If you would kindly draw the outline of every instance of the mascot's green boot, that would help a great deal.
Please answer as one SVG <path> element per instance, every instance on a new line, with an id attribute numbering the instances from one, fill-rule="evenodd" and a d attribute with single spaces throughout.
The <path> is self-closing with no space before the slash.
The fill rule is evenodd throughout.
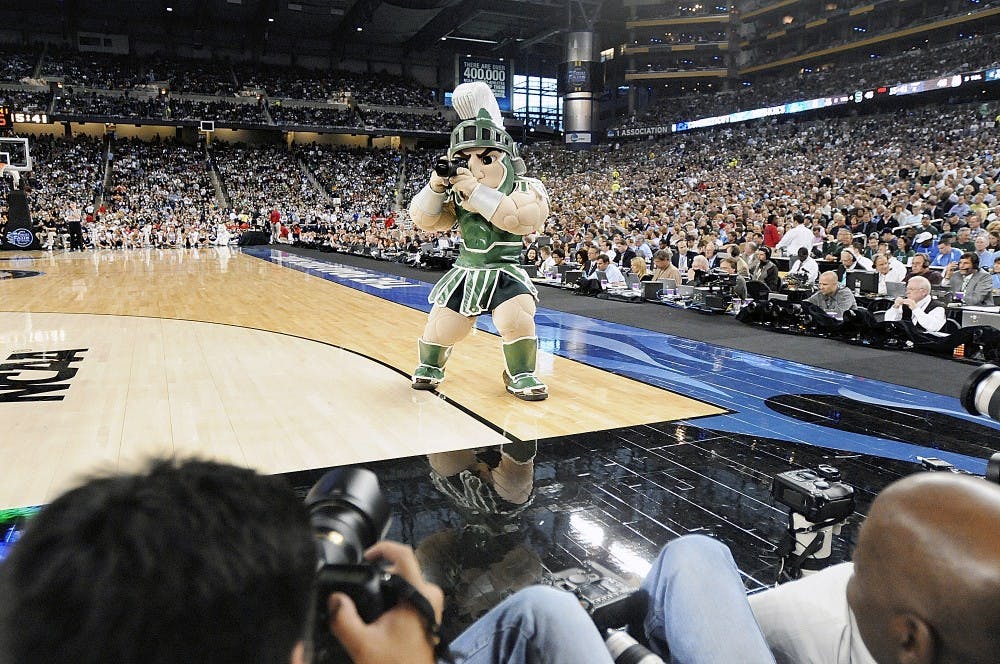
<path id="1" fill-rule="evenodd" d="M 433 390 L 444 380 L 444 366 L 451 353 L 453 347 L 439 345 L 427 342 L 422 339 L 418 339 L 418 346 L 420 363 L 413 373 L 411 385 L 413 389 L 424 390 Z"/>
<path id="2" fill-rule="evenodd" d="M 506 367 L 503 377 L 507 391 L 523 400 L 530 401 L 538 401 L 546 399 L 548 395 L 547 386 L 538 379 L 534 374 L 536 366 L 537 346 L 537 337 L 526 337 L 510 342 L 503 342 L 503 349 Z"/>

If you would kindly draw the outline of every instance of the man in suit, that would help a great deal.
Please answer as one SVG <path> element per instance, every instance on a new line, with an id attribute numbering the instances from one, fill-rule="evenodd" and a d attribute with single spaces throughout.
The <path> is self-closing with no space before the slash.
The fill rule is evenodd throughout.
<path id="1" fill-rule="evenodd" d="M 949 265 L 945 272 L 944 278 L 948 283 L 956 300 L 960 300 L 966 305 L 980 306 L 992 304 L 992 280 L 990 276 L 979 269 L 979 256 L 974 253 L 968 252 L 961 255 L 955 271 L 954 264 Z"/>
<path id="2" fill-rule="evenodd" d="M 676 249 L 673 255 L 671 261 L 678 269 L 682 274 L 686 274 L 687 270 L 691 268 L 694 258 L 697 254 L 696 252 L 689 250 L 686 238 L 683 237 L 677 240 Z"/>

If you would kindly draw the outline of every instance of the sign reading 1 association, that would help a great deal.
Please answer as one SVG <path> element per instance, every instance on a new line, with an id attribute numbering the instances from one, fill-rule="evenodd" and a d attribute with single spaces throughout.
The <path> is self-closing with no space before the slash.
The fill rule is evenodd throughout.
<path id="1" fill-rule="evenodd" d="M 511 102 L 510 97 L 512 72 L 511 61 L 503 59 L 494 59 L 475 56 L 458 56 L 457 60 L 458 70 L 456 78 L 460 83 L 464 83 L 480 81 L 490 86 L 501 110 L 509 111 Z"/>

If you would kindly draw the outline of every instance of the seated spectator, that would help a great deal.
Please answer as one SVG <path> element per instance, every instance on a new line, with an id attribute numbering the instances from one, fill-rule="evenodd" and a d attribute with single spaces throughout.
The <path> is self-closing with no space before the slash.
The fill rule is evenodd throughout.
<path id="1" fill-rule="evenodd" d="M 979 269 L 979 257 L 974 253 L 963 253 L 957 264 L 950 264 L 944 274 L 944 279 L 948 284 L 956 301 L 960 301 L 965 305 L 979 306 L 986 305 L 992 305 L 992 280 L 990 276 Z"/>
<path id="2" fill-rule="evenodd" d="M 685 282 L 690 285 L 700 286 L 706 282 L 706 278 L 710 275 L 710 270 L 708 260 L 704 255 L 698 254 L 693 259 L 691 267 L 687 272 Z"/>
<path id="3" fill-rule="evenodd" d="M 901 236 L 896 239 L 896 247 L 892 253 L 892 256 L 897 259 L 905 265 L 909 266 L 911 261 L 915 254 L 914 250 L 911 247 L 910 241 L 906 236 Z"/>
<path id="4" fill-rule="evenodd" d="M 797 257 L 790 267 L 787 275 L 800 275 L 805 284 L 811 284 L 815 283 L 819 275 L 819 267 L 817 262 L 810 255 L 810 250 L 804 246 L 800 246 L 797 251 Z"/>
<path id="5" fill-rule="evenodd" d="M 682 284 L 682 277 L 678 269 L 671 261 L 671 252 L 661 249 L 654 254 L 653 261 L 653 269 L 651 276 L 651 281 L 662 281 L 666 279 L 672 280 L 677 284 Z"/>
<path id="6" fill-rule="evenodd" d="M 959 250 L 952 247 L 953 236 L 949 233 L 944 233 L 939 239 L 934 257 L 931 264 L 932 267 L 941 267 L 946 268 L 954 264 L 956 266 L 962 254 Z"/>
<path id="7" fill-rule="evenodd" d="M 631 259 L 630 264 L 630 271 L 641 281 L 648 281 L 652 279 L 652 274 L 648 272 L 646 262 L 643 258 L 636 256 Z"/>
<path id="8" fill-rule="evenodd" d="M 625 285 L 625 279 L 623 274 L 619 268 L 610 259 L 607 254 L 603 254 L 598 255 L 597 264 L 597 272 L 604 272 L 604 279 L 609 287 L 619 287 Z"/>
<path id="9" fill-rule="evenodd" d="M 534 247 L 529 247 L 523 254 L 522 265 L 532 265 L 537 267 L 540 263 L 537 249 Z"/>
<path id="10" fill-rule="evenodd" d="M 840 283 L 837 272 L 833 271 L 825 271 L 818 277 L 818 292 L 809 297 L 805 301 L 815 305 L 830 316 L 842 317 L 844 312 L 856 306 L 856 302 L 854 294 Z"/>
<path id="11" fill-rule="evenodd" d="M 939 271 L 930 269 L 930 259 L 927 254 L 921 253 L 916 253 L 912 259 L 911 268 L 904 277 L 904 281 L 907 281 L 914 276 L 920 276 L 926 278 L 932 286 L 940 284 L 942 280 L 942 275 Z"/>
<path id="12" fill-rule="evenodd" d="M 874 261 L 874 265 L 875 271 L 878 275 L 878 281 L 876 293 L 880 295 L 885 295 L 887 291 L 886 282 L 894 282 L 901 283 L 905 281 L 906 277 L 906 269 L 900 262 L 888 258 L 884 255 L 877 255 Z"/>
<path id="13" fill-rule="evenodd" d="M 771 251 L 769 247 L 765 246 L 761 246 L 757 252 L 757 265 L 752 272 L 752 280 L 762 283 L 770 290 L 777 292 L 780 288 L 781 282 L 778 270 L 775 264 L 770 260 L 771 256 Z"/>
<path id="14" fill-rule="evenodd" d="M 748 299 L 748 296 L 745 278 L 737 273 L 738 268 L 736 259 L 731 257 L 722 258 L 719 269 L 724 274 L 733 277 L 734 283 L 732 291 L 733 297 L 743 300 Z"/>
<path id="15" fill-rule="evenodd" d="M 994 292 L 994 295 L 1000 294 L 1000 256 L 997 256 L 994 260 L 993 267 L 991 275 Z"/>
<path id="16" fill-rule="evenodd" d="M 672 258 L 673 263 L 681 273 L 686 274 L 690 268 L 695 258 L 698 254 L 689 250 L 687 240 L 684 236 L 677 240 L 675 247 L 675 252 Z"/>
<path id="17" fill-rule="evenodd" d="M 542 261 L 542 265 L 539 269 L 540 273 L 547 278 L 557 278 L 559 275 L 559 266 L 564 264 L 565 256 L 565 251 L 560 248 L 549 249 L 548 247 L 542 247 L 543 256 L 545 251 L 549 250 L 549 257 Z"/>
<path id="18" fill-rule="evenodd" d="M 843 286 L 846 282 L 846 274 L 850 272 L 859 272 L 869 271 L 859 261 L 859 256 L 852 250 L 846 249 L 840 253 L 840 264 L 836 270 L 840 276 L 840 282 Z"/>
<path id="19" fill-rule="evenodd" d="M 930 298 L 930 284 L 925 277 L 916 276 L 907 281 L 906 297 L 897 297 L 891 308 L 885 312 L 885 322 L 902 321 L 911 323 L 919 330 L 924 332 L 937 333 L 941 331 L 945 324 L 946 319 L 944 307 Z"/>
<path id="20" fill-rule="evenodd" d="M 993 263 L 995 253 L 989 249 L 989 235 L 986 233 L 982 233 L 974 239 L 972 253 L 976 254 L 978 258 L 978 263 L 980 267 L 987 270 Z"/>

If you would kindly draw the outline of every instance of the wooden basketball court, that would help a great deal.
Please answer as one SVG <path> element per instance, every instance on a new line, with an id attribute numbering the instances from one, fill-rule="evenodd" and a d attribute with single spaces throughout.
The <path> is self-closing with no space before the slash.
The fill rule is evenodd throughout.
<path id="1" fill-rule="evenodd" d="M 41 276 L 0 280 L 0 372 L 0 416 L 4 420 L 3 448 L 8 480 L 0 490 L 0 507 L 43 503 L 83 473 L 124 468 L 150 455 L 198 453 L 275 473 L 485 446 L 511 439 L 532 440 L 716 414 L 720 408 L 548 353 L 539 353 L 539 375 L 551 386 L 549 400 L 527 404 L 506 393 L 501 382 L 502 361 L 498 337 L 478 330 L 456 348 L 439 394 L 410 390 L 408 376 L 416 360 L 416 342 L 426 319 L 424 312 L 224 248 L 196 250 L 148 250 L 0 256 L 0 270 L 37 270 Z"/>

